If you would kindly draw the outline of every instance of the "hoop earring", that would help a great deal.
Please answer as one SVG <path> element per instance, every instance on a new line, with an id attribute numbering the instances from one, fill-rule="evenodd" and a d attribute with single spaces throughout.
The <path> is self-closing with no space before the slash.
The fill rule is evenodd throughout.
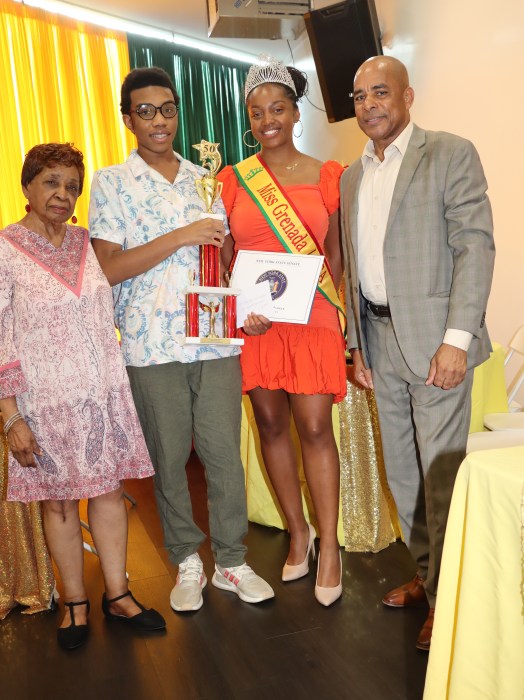
<path id="1" fill-rule="evenodd" d="M 251 129 L 249 129 L 244 132 L 242 139 L 246 147 L 253 149 L 258 147 L 259 145 L 259 141 L 257 141 L 254 145 L 246 142 L 246 138 L 245 138 L 248 133 L 252 133 Z"/>
<path id="2" fill-rule="evenodd" d="M 31 210 L 31 208 L 29 204 L 27 203 L 25 206 L 25 210 L 28 214 Z"/>
<path id="3" fill-rule="evenodd" d="M 302 136 L 303 132 L 303 125 L 300 119 L 294 124 L 293 129 L 293 136 L 298 139 L 299 138 Z M 294 131 L 296 124 L 300 124 L 301 128 L 300 134 L 295 134 L 295 131 Z"/>
<path id="4" fill-rule="evenodd" d="M 78 221 L 76 216 L 74 214 L 71 219 L 71 222 L 74 226 L 77 222 Z"/>

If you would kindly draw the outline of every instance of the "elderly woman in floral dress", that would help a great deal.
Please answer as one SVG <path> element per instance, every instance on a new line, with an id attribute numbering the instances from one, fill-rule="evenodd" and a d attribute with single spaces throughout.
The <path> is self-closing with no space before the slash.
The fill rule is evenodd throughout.
<path id="1" fill-rule="evenodd" d="M 65 223 L 72 217 L 76 201 L 82 190 L 84 171 L 82 154 L 69 144 L 42 144 L 29 150 L 22 169 L 22 190 L 28 201 L 26 217 L 0 231 L 0 405 L 9 447 L 7 500 L 26 502 L 42 501 L 46 540 L 63 582 L 66 612 L 58 633 L 58 643 L 67 650 L 82 645 L 87 638 L 89 605 L 83 579 L 83 547 L 77 500 L 87 498 L 90 528 L 100 559 L 105 585 L 102 609 L 108 619 L 124 621 L 131 627 L 148 630 L 166 627 L 161 614 L 138 603 L 128 590 L 126 575 L 127 517 L 122 484 L 123 479 L 148 477 L 153 471 L 135 411 L 114 328 L 111 291 L 91 248 L 87 230 Z"/>

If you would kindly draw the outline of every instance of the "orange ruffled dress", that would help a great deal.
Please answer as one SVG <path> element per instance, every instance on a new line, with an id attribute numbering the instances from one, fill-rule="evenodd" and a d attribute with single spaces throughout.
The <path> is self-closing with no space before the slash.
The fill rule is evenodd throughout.
<path id="1" fill-rule="evenodd" d="M 339 324 L 337 311 L 317 289 L 314 299 L 308 325 L 275 322 L 266 334 L 259 336 L 244 336 L 245 342 L 241 356 L 241 362 L 244 394 L 257 386 L 273 390 L 282 389 L 291 394 L 333 394 L 335 403 L 341 401 L 346 393 L 345 344 Z M 247 192 L 239 183 L 232 167 L 227 165 L 217 177 L 223 182 L 222 196 L 235 244 L 235 250 L 254 250 L 272 252 L 287 252 Z M 339 208 L 339 182 L 343 169 L 337 162 L 329 161 L 322 165 L 318 185 L 294 185 L 284 187 L 285 193 L 308 224 L 321 248 L 328 230 L 329 216 Z"/>

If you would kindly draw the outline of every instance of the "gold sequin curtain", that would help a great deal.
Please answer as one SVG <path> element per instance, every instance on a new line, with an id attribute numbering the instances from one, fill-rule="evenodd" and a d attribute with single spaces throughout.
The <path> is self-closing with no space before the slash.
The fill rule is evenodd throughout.
<path id="1" fill-rule="evenodd" d="M 24 613 L 30 614 L 49 609 L 54 587 L 54 573 L 44 538 L 40 502 L 26 504 L 4 501 L 7 485 L 8 446 L 3 430 L 3 422 L 0 414 L 0 604 L 0 620 L 4 618 L 10 610 L 18 605 L 25 606 Z"/>
<path id="2" fill-rule="evenodd" d="M 382 455 L 377 411 L 373 392 L 367 391 L 349 380 L 347 397 L 333 408 L 333 426 L 340 453 L 340 510 L 337 531 L 339 541 L 348 552 L 378 552 L 400 537 L 400 530 L 396 508 L 388 487 Z M 285 529 L 286 522 L 264 467 L 257 427 L 249 398 L 244 396 L 241 441 L 241 453 L 246 475 L 246 489 L 249 520 L 263 525 Z M 308 521 L 316 523 L 316 517 L 305 479 L 300 457 L 300 445 L 296 431 L 291 430 L 298 461 L 304 512 Z"/>
<path id="3" fill-rule="evenodd" d="M 350 376 L 352 368 L 348 368 L 350 377 L 347 383 L 348 391 L 343 401 L 338 404 L 340 441 L 339 450 L 340 459 L 341 507 L 344 536 L 344 544 L 346 551 L 363 551 L 378 552 L 401 536 L 396 507 L 387 483 L 382 452 L 377 409 L 373 392 L 357 386 Z"/>

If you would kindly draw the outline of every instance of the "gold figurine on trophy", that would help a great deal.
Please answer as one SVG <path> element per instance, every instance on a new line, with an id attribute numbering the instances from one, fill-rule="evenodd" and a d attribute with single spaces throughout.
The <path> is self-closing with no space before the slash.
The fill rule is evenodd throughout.
<path id="1" fill-rule="evenodd" d="M 220 304 L 217 300 L 216 305 L 212 298 L 208 304 L 199 301 L 199 305 L 202 310 L 209 312 L 210 316 L 210 323 L 209 332 L 206 337 L 210 339 L 216 339 L 220 337 L 216 333 L 215 325 L 216 323 L 216 315 L 220 308 Z"/>
<path id="2" fill-rule="evenodd" d="M 213 143 L 201 140 L 200 144 L 193 145 L 193 147 L 200 152 L 200 160 L 202 164 L 209 172 L 200 179 L 195 180 L 197 191 L 199 195 L 204 202 L 208 214 L 213 212 L 213 205 L 220 195 L 222 190 L 222 183 L 216 179 L 216 175 L 220 169 L 222 159 L 219 150 L 218 152 L 219 143 Z"/>

